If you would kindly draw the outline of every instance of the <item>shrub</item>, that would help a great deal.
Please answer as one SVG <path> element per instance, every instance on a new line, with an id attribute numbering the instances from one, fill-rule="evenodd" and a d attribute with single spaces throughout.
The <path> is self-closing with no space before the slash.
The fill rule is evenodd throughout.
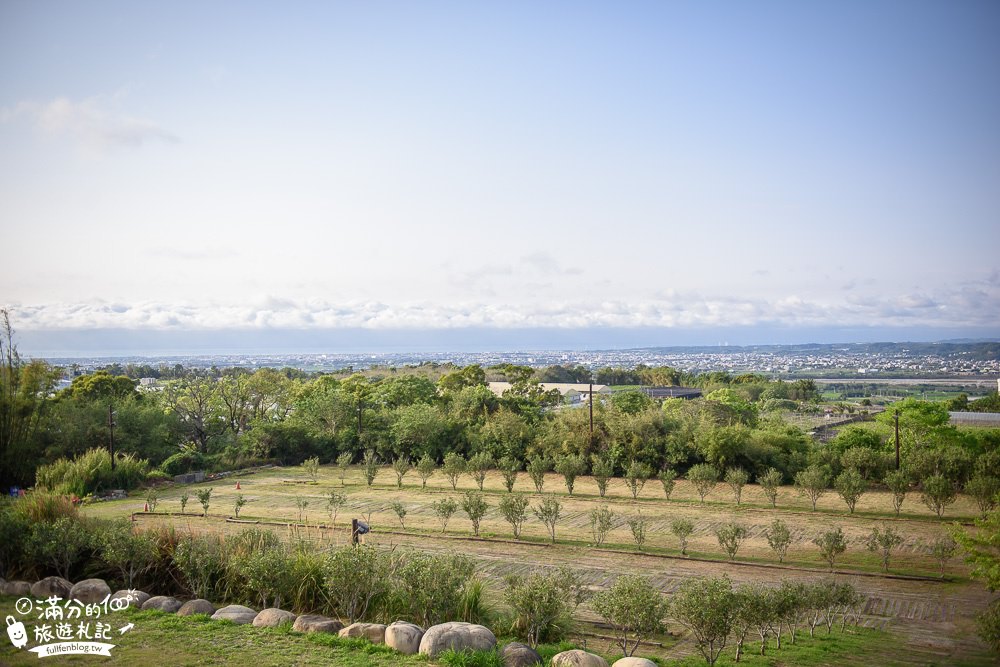
<path id="1" fill-rule="evenodd" d="M 687 540 L 694 530 L 694 525 L 691 520 L 684 518 L 678 518 L 671 521 L 670 528 L 671 533 L 675 535 L 679 541 L 682 555 L 686 555 Z"/>
<path id="2" fill-rule="evenodd" d="M 225 560 L 222 544 L 217 537 L 211 535 L 197 536 L 190 535 L 181 539 L 176 545 L 172 553 L 173 562 L 181 575 L 182 582 L 193 597 L 210 599 L 217 590 L 216 585 L 225 580 Z"/>
<path id="3" fill-rule="evenodd" d="M 29 546 L 28 551 L 34 563 L 47 565 L 60 576 L 70 580 L 70 573 L 79 560 L 84 551 L 91 543 L 91 536 L 81 520 L 76 518 L 63 517 L 51 522 L 38 522 L 31 524 L 28 539 Z"/>
<path id="4" fill-rule="evenodd" d="M 451 517 L 458 510 L 458 504 L 453 498 L 443 498 L 432 503 L 432 509 L 434 513 L 442 523 L 442 532 L 445 532 L 447 524 Z"/>
<path id="5" fill-rule="evenodd" d="M 212 488 L 198 490 L 196 492 L 196 496 L 203 509 L 203 516 L 207 516 L 210 504 Z"/>
<path id="6" fill-rule="evenodd" d="M 566 635 L 572 624 L 572 613 L 585 597 L 586 589 L 578 576 L 566 567 L 561 567 L 557 572 L 531 575 L 526 577 L 511 574 L 505 578 L 504 600 L 514 613 L 511 630 L 514 635 L 527 641 L 533 647 L 544 641 L 557 640 Z"/>
<path id="7" fill-rule="evenodd" d="M 501 514 L 506 521 L 511 524 L 514 539 L 519 539 L 521 533 L 521 529 L 527 515 L 528 499 L 521 494 L 511 494 L 501 498 L 498 507 Z"/>
<path id="8" fill-rule="evenodd" d="M 592 455 L 592 475 L 598 487 L 600 497 L 605 497 L 609 481 L 613 477 L 614 471 L 614 462 L 607 456 Z"/>
<path id="9" fill-rule="evenodd" d="M 726 471 L 724 481 L 732 489 L 735 501 L 738 507 L 741 503 L 742 490 L 749 480 L 749 475 L 743 468 L 730 468 Z"/>
<path id="10" fill-rule="evenodd" d="M 931 545 L 930 550 L 932 557 L 939 562 L 939 577 L 943 579 L 947 562 L 953 558 L 957 550 L 958 545 L 950 535 L 946 535 L 936 539 Z"/>
<path id="11" fill-rule="evenodd" d="M 1000 495 L 1000 478 L 983 472 L 977 472 L 969 481 L 965 487 L 965 492 L 975 500 L 980 509 L 983 518 L 991 511 L 997 508 L 998 495 Z"/>
<path id="12" fill-rule="evenodd" d="M 552 542 L 555 543 L 556 527 L 558 521 L 561 515 L 561 504 L 557 498 L 553 495 L 542 498 L 538 506 L 533 509 L 534 514 L 546 527 L 551 537 Z"/>
<path id="13" fill-rule="evenodd" d="M 343 487 L 346 483 L 345 480 L 348 469 L 352 461 L 353 457 L 352 452 L 342 452 L 337 458 L 336 462 L 339 477 Z"/>
<path id="14" fill-rule="evenodd" d="M 613 526 L 614 516 L 614 512 L 606 506 L 602 505 L 591 510 L 590 515 L 590 523 L 595 545 L 599 547 L 602 545 Z"/>
<path id="15" fill-rule="evenodd" d="M 668 501 L 675 487 L 677 476 L 676 470 L 666 468 L 660 472 L 658 477 L 661 483 L 666 498 Z"/>
<path id="16" fill-rule="evenodd" d="M 184 513 L 186 509 L 186 505 L 189 499 L 189 495 L 186 493 L 179 496 L 179 500 L 181 507 L 181 512 Z"/>
<path id="17" fill-rule="evenodd" d="M 320 463 L 319 462 L 319 457 L 313 457 L 307 459 L 300 464 L 303 470 L 309 477 L 313 483 L 316 483 L 318 476 Z"/>
<path id="18" fill-rule="evenodd" d="M 185 447 L 183 450 L 167 458 L 160 466 L 163 471 L 168 475 L 172 476 L 179 475 L 198 470 L 204 469 L 205 465 L 205 460 L 203 455 L 193 448 Z"/>
<path id="19" fill-rule="evenodd" d="M 424 627 L 456 619 L 462 614 L 464 592 L 473 583 L 474 563 L 468 556 L 460 554 L 446 554 L 436 555 L 419 552 L 405 552 L 397 574 L 397 590 L 402 600 L 405 616 Z"/>
<path id="20" fill-rule="evenodd" d="M 586 463 L 582 456 L 576 455 L 566 455 L 557 460 L 554 468 L 557 473 L 563 476 L 568 493 L 572 496 L 576 477 L 582 475 L 586 470 Z"/>
<path id="21" fill-rule="evenodd" d="M 695 487 L 699 495 L 701 502 L 704 503 L 705 496 L 715 487 L 718 479 L 718 472 L 712 465 L 703 463 L 692 466 L 688 472 L 687 478 Z"/>
<path id="22" fill-rule="evenodd" d="M 283 547 L 275 547 L 255 549 L 231 559 L 228 564 L 231 579 L 237 581 L 246 601 L 254 605 L 260 604 L 261 608 L 276 607 L 281 608 L 283 603 L 290 601 L 289 593 L 295 584 L 289 564 L 289 559 Z"/>
<path id="23" fill-rule="evenodd" d="M 299 497 L 294 498 L 294 502 L 298 511 L 298 519 L 299 523 L 303 523 L 305 511 L 309 504 L 309 500 L 305 498 Z"/>
<path id="24" fill-rule="evenodd" d="M 13 503 L 11 510 L 31 523 L 42 522 L 52 522 L 60 518 L 78 518 L 79 514 L 76 507 L 67 496 L 36 489 Z"/>
<path id="25" fill-rule="evenodd" d="M 11 500 L 0 498 L 0 577 L 10 577 L 14 569 L 23 563 L 25 559 L 26 542 L 25 536 L 29 534 L 30 524 L 28 518 L 23 514 L 14 510 L 15 503 Z M 27 498 L 21 499 L 17 504 L 22 504 L 26 502 Z"/>
<path id="26" fill-rule="evenodd" d="M 592 600 L 592 606 L 613 628 L 617 645 L 622 649 L 624 656 L 632 656 L 644 638 L 663 631 L 663 621 L 667 614 L 669 606 L 664 596 L 643 577 L 636 575 L 623 575 L 617 579 L 610 589 L 596 594 Z"/>
<path id="27" fill-rule="evenodd" d="M 83 496 L 103 490 L 116 488 L 131 489 L 141 485 L 149 471 L 149 462 L 145 459 L 139 459 L 130 454 L 116 456 L 115 469 L 112 470 L 110 454 L 103 448 L 94 448 L 71 460 L 63 458 L 47 465 L 40 466 L 36 472 L 36 484 L 56 492 Z"/>
<path id="28" fill-rule="evenodd" d="M 456 651 L 453 649 L 447 649 L 437 656 L 437 661 L 448 667 L 504 667 L 504 663 L 496 649 L 486 651 L 466 649 L 462 651 Z"/>
<path id="29" fill-rule="evenodd" d="M 239 518 L 239 514 L 242 509 L 249 501 L 242 495 L 242 493 L 237 495 L 237 497 L 234 502 L 234 513 L 236 518 Z"/>
<path id="30" fill-rule="evenodd" d="M 342 547 L 333 551 L 326 563 L 324 580 L 329 599 L 337 613 L 352 623 L 366 618 L 376 601 L 387 593 L 392 585 L 392 575 L 394 571 L 394 564 L 389 554 L 378 550 L 371 546 L 362 544 Z"/>
<path id="31" fill-rule="evenodd" d="M 641 550 L 646 540 L 647 532 L 647 523 L 641 516 L 639 516 L 628 519 L 627 523 L 639 550 Z"/>
<path id="32" fill-rule="evenodd" d="M 399 501 L 392 501 L 390 504 L 390 508 L 396 515 L 400 523 L 401 528 L 405 529 L 405 518 L 408 512 L 403 504 Z"/>
<path id="33" fill-rule="evenodd" d="M 480 492 L 470 490 L 466 491 L 461 502 L 461 508 L 466 513 L 472 524 L 474 535 L 479 537 L 480 522 L 485 515 L 488 509 L 488 505 Z"/>

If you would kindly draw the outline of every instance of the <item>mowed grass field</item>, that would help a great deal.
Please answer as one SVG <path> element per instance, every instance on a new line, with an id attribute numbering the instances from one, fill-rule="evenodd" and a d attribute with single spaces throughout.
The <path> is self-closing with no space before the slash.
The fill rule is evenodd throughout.
<path id="1" fill-rule="evenodd" d="M 481 539 L 473 539 L 470 521 L 458 510 L 444 532 L 430 505 L 448 495 L 459 501 L 464 491 L 477 488 L 471 477 L 462 475 L 456 491 L 438 470 L 423 490 L 415 471 L 406 476 L 401 490 L 391 469 L 383 468 L 370 488 L 358 468 L 350 468 L 342 485 L 337 468 L 322 467 L 315 485 L 300 468 L 275 468 L 201 484 L 162 486 L 156 514 L 143 515 L 145 495 L 85 507 L 86 514 L 111 518 L 135 514 L 140 527 L 169 523 L 183 531 L 233 533 L 246 527 L 230 521 L 238 494 L 251 501 L 242 509 L 240 520 L 263 521 L 285 539 L 305 539 L 324 547 L 346 544 L 351 517 L 369 521 L 374 531 L 365 539 L 379 545 L 437 551 L 460 551 L 477 559 L 480 573 L 492 583 L 494 603 L 499 601 L 503 575 L 568 565 L 580 572 L 595 591 L 611 585 L 619 574 L 637 572 L 646 575 L 667 595 L 686 577 L 728 575 L 736 583 L 755 581 L 777 583 L 784 579 L 818 580 L 829 575 L 811 539 L 830 527 L 841 526 L 849 540 L 848 552 L 838 560 L 836 578 L 852 582 L 867 597 L 863 626 L 883 633 L 854 652 L 820 664 L 993 664 L 975 633 L 974 617 L 991 599 L 979 583 L 970 581 L 959 556 L 948 563 L 944 580 L 938 579 L 938 564 L 929 555 L 929 544 L 950 529 L 953 521 L 971 522 L 978 511 L 970 499 L 961 496 L 940 520 L 912 493 L 896 518 L 889 493 L 873 491 L 862 497 L 853 516 L 833 490 L 819 500 L 817 512 L 793 487 L 782 487 L 774 509 L 758 487 L 748 484 L 737 507 L 728 486 L 720 483 L 702 504 L 693 486 L 679 480 L 668 502 L 658 480 L 650 480 L 635 501 L 622 479 L 611 481 L 606 499 L 599 498 L 597 485 L 590 477 L 577 478 L 573 496 L 568 495 L 561 476 L 548 474 L 543 491 L 557 494 L 564 506 L 553 545 L 542 523 L 529 514 L 520 540 L 513 541 L 510 528 L 497 511 L 498 500 L 507 492 L 498 473 L 489 473 L 483 489 L 491 509 L 481 523 Z M 905 538 L 891 561 L 889 576 L 882 575 L 879 560 L 863 546 L 872 526 L 892 525 Z M 675 659 L 691 655 L 696 650 L 680 626 L 669 625 L 669 633 L 646 653 Z M 713 531 L 731 520 L 750 529 L 734 563 L 727 562 Z M 614 654 L 596 615 L 585 604 L 579 611 L 583 631 L 576 639 L 602 652 Z M 781 566 L 766 542 L 765 529 L 777 517 L 790 526 L 795 541 Z M 602 548 L 593 547 L 589 511 L 604 503 L 616 514 L 615 526 Z M 687 516 L 696 525 L 685 558 L 680 555 L 676 538 L 668 532 L 671 520 Z M 642 551 L 637 549 L 625 520 L 640 516 L 647 521 L 647 540 Z M 333 529 L 326 499 L 332 489 L 346 494 L 347 500 Z M 529 495 L 534 506 L 539 498 L 529 477 L 522 472 L 514 490 Z M 191 516 L 202 511 L 194 492 L 212 487 L 209 517 Z M 395 500 L 407 508 L 404 530 L 390 506 Z M 186 517 L 161 514 L 180 511 L 180 495 L 189 494 Z M 308 501 L 300 524 L 297 500 Z"/>

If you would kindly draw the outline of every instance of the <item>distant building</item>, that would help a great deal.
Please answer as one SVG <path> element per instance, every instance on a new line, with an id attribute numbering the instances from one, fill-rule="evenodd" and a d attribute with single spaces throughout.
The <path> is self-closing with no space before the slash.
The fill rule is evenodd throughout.
<path id="1" fill-rule="evenodd" d="M 602 396 L 610 396 L 613 392 L 607 385 L 597 384 L 592 385 L 580 383 L 539 383 L 544 391 L 557 390 L 566 402 L 588 402 L 591 397 L 591 387 L 594 395 Z M 489 382 L 489 388 L 494 394 L 500 397 L 513 386 L 508 382 Z"/>

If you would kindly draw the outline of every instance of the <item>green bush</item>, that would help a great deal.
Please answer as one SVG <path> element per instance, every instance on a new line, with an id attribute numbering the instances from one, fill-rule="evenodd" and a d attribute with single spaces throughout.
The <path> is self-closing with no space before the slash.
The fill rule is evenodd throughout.
<path id="1" fill-rule="evenodd" d="M 124 489 L 133 489 L 145 480 L 149 470 L 149 460 L 135 458 L 132 454 L 117 455 L 115 463 L 115 470 L 111 469 L 111 456 L 106 449 L 94 448 L 72 460 L 61 458 L 50 464 L 41 466 L 36 470 L 36 484 L 58 493 L 73 494 L 81 497 L 104 490 L 119 488 Z"/>
<path id="2" fill-rule="evenodd" d="M 440 663 L 449 667 L 503 667 L 504 663 L 500 656 L 495 649 L 488 651 L 475 651 L 467 649 L 462 651 L 456 651 L 452 649 L 448 649 L 439 655 L 437 659 Z"/>
<path id="3" fill-rule="evenodd" d="M 161 465 L 161 469 L 169 476 L 180 475 L 205 468 L 205 461 L 203 455 L 195 450 L 190 448 L 185 448 L 184 450 L 167 458 Z"/>

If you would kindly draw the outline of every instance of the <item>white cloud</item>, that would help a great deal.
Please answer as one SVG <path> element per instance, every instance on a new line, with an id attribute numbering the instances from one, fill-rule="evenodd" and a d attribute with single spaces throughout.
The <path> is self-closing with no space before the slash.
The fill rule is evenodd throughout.
<path id="1" fill-rule="evenodd" d="M 11 123 L 20 120 L 25 120 L 46 136 L 66 138 L 85 147 L 104 151 L 116 148 L 136 148 L 151 142 L 176 143 L 180 141 L 176 135 L 150 120 L 133 117 L 116 110 L 118 97 L 96 96 L 77 101 L 62 96 L 46 102 L 25 100 L 10 108 L 0 109 L 0 122 Z"/>
<path id="2" fill-rule="evenodd" d="M 19 330 L 120 328 L 127 329 L 333 329 L 356 328 L 379 330 L 490 328 L 547 328 L 576 329 L 594 327 L 638 328 L 645 327 L 684 328 L 739 327 L 766 325 L 789 327 L 841 327 L 892 326 L 1000 328 L 1000 290 L 967 290 L 932 295 L 922 294 L 821 301 L 792 295 L 776 300 L 750 299 L 682 293 L 663 294 L 660 299 L 587 301 L 580 300 L 544 301 L 519 305 L 473 301 L 444 304 L 422 302 L 390 303 L 372 300 L 333 303 L 322 300 L 295 300 L 271 296 L 243 304 L 171 304 L 152 301 L 132 304 L 101 302 L 11 306 Z"/>

